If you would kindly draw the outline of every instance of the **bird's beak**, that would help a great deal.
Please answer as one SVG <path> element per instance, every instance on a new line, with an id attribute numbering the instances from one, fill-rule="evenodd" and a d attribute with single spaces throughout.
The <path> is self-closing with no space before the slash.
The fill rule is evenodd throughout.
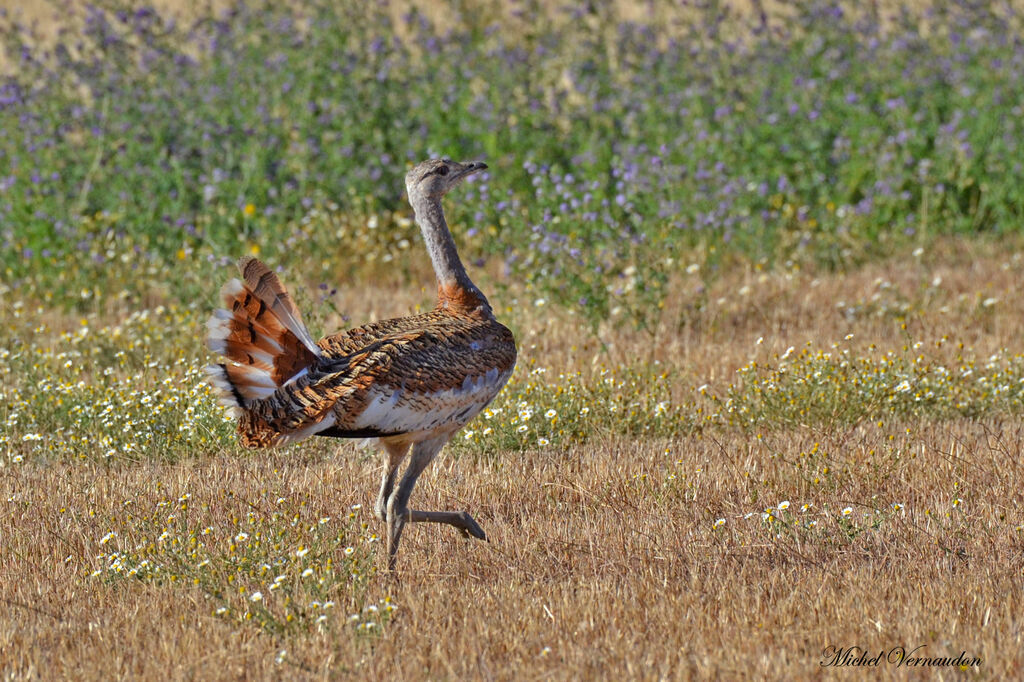
<path id="1" fill-rule="evenodd" d="M 460 179 L 468 176 L 480 171 L 487 169 L 488 167 L 484 162 L 471 162 L 470 163 L 462 164 L 462 168 L 459 172 L 458 176 Z"/>

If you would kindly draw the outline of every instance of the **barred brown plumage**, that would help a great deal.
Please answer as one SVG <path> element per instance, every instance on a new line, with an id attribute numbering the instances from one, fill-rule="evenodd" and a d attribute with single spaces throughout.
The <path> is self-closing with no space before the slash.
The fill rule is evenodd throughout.
<path id="1" fill-rule="evenodd" d="M 408 509 L 408 499 L 419 475 L 453 435 L 481 411 L 496 396 L 511 375 L 517 357 L 513 334 L 495 319 L 488 300 L 469 278 L 458 256 L 441 208 L 441 198 L 468 175 L 487 168 L 485 164 L 430 160 L 415 166 L 406 176 L 407 191 L 438 278 L 438 304 L 425 314 L 375 322 L 314 341 L 304 326 L 301 315 L 276 275 L 258 259 L 247 257 L 238 262 L 242 280 L 232 280 L 221 290 L 225 308 L 215 311 L 209 322 L 208 346 L 231 362 L 208 367 L 209 378 L 225 403 L 237 411 L 239 440 L 249 448 L 274 447 L 315 435 L 346 438 L 377 437 L 384 450 L 385 468 L 375 509 L 377 516 L 388 524 L 387 565 L 393 571 L 401 532 L 409 520 L 447 523 L 476 538 L 487 539 L 478 525 L 467 512 L 428 512 Z M 411 459 L 396 489 L 397 469 L 411 449 Z"/>

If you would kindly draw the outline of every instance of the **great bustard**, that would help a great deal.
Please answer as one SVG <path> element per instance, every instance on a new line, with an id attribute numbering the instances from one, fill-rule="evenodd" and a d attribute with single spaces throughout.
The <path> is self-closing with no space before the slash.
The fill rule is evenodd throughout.
<path id="1" fill-rule="evenodd" d="M 442 210 L 441 198 L 468 176 L 486 168 L 486 164 L 430 160 L 415 166 L 406 176 L 406 187 L 438 280 L 437 307 L 424 314 L 376 322 L 313 341 L 298 310 L 275 274 L 260 261 L 247 256 L 238 263 L 243 279 L 229 281 L 221 291 L 225 307 L 215 311 L 209 322 L 208 346 L 232 362 L 210 366 L 207 371 L 226 404 L 236 409 L 240 442 L 251 448 L 273 447 L 315 435 L 345 438 L 377 438 L 383 449 L 384 473 L 374 512 L 387 526 L 388 569 L 393 570 L 401 534 L 407 522 L 434 522 L 452 525 L 466 534 L 485 540 L 485 533 L 467 512 L 409 510 L 408 501 L 418 477 L 452 436 L 484 408 L 496 396 L 511 375 L 517 357 L 513 334 L 495 319 L 489 302 L 468 276 L 460 260 Z M 411 459 L 396 489 L 396 473 L 411 447 Z"/>

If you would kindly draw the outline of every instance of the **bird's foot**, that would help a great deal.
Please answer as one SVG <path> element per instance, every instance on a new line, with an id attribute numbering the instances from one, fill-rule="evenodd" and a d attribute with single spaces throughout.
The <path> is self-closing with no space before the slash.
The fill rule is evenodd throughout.
<path id="1" fill-rule="evenodd" d="M 479 525 L 467 511 L 457 512 L 457 514 L 463 525 L 457 526 L 464 537 L 468 538 L 471 536 L 481 540 L 487 541 L 486 535 Z"/>
<path id="2" fill-rule="evenodd" d="M 384 500 L 378 499 L 377 503 L 375 504 L 374 511 L 375 516 L 382 522 L 387 523 L 387 509 L 386 500 Z"/>

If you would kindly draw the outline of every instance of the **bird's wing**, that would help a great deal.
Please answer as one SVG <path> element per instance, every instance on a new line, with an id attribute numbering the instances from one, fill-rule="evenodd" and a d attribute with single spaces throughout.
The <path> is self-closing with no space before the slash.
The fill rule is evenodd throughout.
<path id="1" fill-rule="evenodd" d="M 395 333 L 373 341 L 354 353 L 324 361 L 306 375 L 279 390 L 268 404 L 265 422 L 289 441 L 287 434 L 311 435 L 317 433 L 342 437 L 381 436 L 459 428 L 493 399 L 510 376 L 516 357 L 515 346 L 510 332 L 499 323 L 487 323 L 461 327 L 425 329 Z M 311 430 L 314 424 L 322 424 L 324 428 Z"/>

